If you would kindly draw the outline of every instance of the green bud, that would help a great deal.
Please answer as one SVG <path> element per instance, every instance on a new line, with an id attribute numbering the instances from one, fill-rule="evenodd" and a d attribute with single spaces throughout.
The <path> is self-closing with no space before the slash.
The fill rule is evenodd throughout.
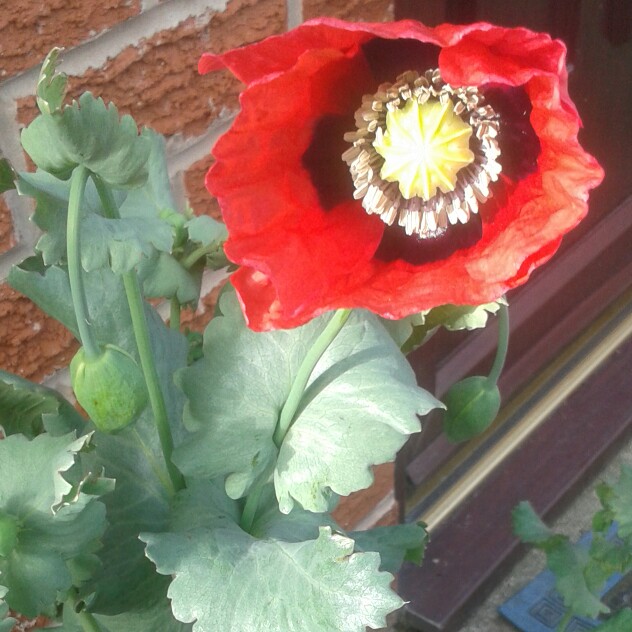
<path id="1" fill-rule="evenodd" d="M 17 542 L 17 537 L 19 529 L 17 522 L 12 516 L 0 512 L 0 558 L 4 557 L 6 558 L 12 551 L 14 549 Z"/>
<path id="2" fill-rule="evenodd" d="M 98 429 L 107 433 L 119 430 L 134 422 L 147 404 L 147 393 L 143 373 L 133 358 L 125 351 L 112 345 L 106 345 L 101 354 L 96 358 L 88 358 L 82 346 L 72 360 L 70 366 L 71 381 L 77 400 L 88 414 Z"/>
<path id="3" fill-rule="evenodd" d="M 159 217 L 171 225 L 174 238 L 174 248 L 183 245 L 187 238 L 187 232 L 185 226 L 187 220 L 185 216 L 178 212 L 167 208 L 160 211 Z"/>
<path id="4" fill-rule="evenodd" d="M 479 376 L 473 376 L 465 379 L 453 385 L 443 399 L 447 409 L 444 414 L 444 432 L 449 441 L 456 443 L 470 439 L 486 430 L 494 420 L 500 408 L 500 393 L 495 383 L 490 383 L 487 377 Z"/>

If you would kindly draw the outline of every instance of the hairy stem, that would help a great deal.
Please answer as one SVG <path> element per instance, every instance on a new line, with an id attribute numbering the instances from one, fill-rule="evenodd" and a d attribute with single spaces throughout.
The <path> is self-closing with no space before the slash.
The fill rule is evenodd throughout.
<path id="1" fill-rule="evenodd" d="M 496 354 L 493 365 L 487 380 L 491 384 L 496 384 L 500 376 L 504 366 L 508 350 L 509 334 L 509 320 L 508 307 L 501 304 L 499 309 L 498 334 L 499 340 Z"/>
<path id="2" fill-rule="evenodd" d="M 149 331 L 144 308 L 144 302 L 139 281 L 136 273 L 132 271 L 122 275 L 124 285 L 131 316 L 133 329 L 140 359 L 141 367 L 144 375 L 154 419 L 158 434 L 167 470 L 175 491 L 183 489 L 185 485 L 183 476 L 173 463 L 171 459 L 174 446 L 170 428 L 167 410 L 151 346 Z M 119 219 L 118 208 L 110 190 L 97 176 L 93 176 L 102 205 L 106 216 L 112 219 Z"/>
<path id="3" fill-rule="evenodd" d="M 306 355 L 299 369 L 292 385 L 287 399 L 281 411 L 273 439 L 277 447 L 280 447 L 286 435 L 290 428 L 309 379 L 317 363 L 347 321 L 351 313 L 350 309 L 338 309 L 325 328 L 318 337 Z"/>
<path id="4" fill-rule="evenodd" d="M 87 180 L 90 174 L 89 170 L 80 164 L 74 170 L 71 177 L 71 183 L 68 210 L 67 232 L 66 236 L 67 244 L 68 270 L 72 301 L 80 337 L 87 358 L 94 359 L 100 355 L 100 350 L 92 332 L 89 319 L 89 314 L 83 281 L 80 244 L 80 225 L 83 202 Z"/>

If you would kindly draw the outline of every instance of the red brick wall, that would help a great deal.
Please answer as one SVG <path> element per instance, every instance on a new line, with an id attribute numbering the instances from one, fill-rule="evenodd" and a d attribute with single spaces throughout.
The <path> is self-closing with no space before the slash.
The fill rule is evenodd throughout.
<path id="1" fill-rule="evenodd" d="M 52 46 L 64 46 L 62 69 L 69 75 L 69 93 L 73 98 L 88 90 L 116 104 L 121 113 L 131 113 L 138 123 L 149 126 L 167 136 L 175 190 L 182 193 L 180 204 L 185 205 L 185 195 L 195 211 L 219 217 L 219 209 L 204 188 L 203 179 L 211 159 L 208 152 L 217 135 L 237 109 L 240 84 L 225 72 L 199 77 L 196 72 L 197 60 L 203 51 L 219 52 L 283 31 L 303 20 L 321 15 L 371 21 L 390 20 L 392 11 L 389 0 L 186 0 L 46 0 L 39 2 L 12 0 L 0 14 L 0 155 L 9 159 L 18 171 L 29 167 L 19 145 L 19 130 L 31 121 L 36 113 L 33 94 L 41 60 Z M 0 197 L 0 368 L 39 381 L 65 369 L 77 345 L 70 334 L 9 287 L 4 280 L 11 266 L 29 255 L 38 235 L 27 219 L 34 209 L 12 192 Z M 392 467 L 378 468 L 379 490 L 364 501 L 355 498 L 341 518 L 348 526 L 366 514 L 391 487 Z M 207 296 L 194 322 L 201 329 L 210 318 L 213 294 Z"/>

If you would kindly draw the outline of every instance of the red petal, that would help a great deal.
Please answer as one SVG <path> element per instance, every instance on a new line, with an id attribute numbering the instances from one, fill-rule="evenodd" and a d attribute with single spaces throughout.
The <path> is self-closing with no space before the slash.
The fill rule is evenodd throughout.
<path id="1" fill-rule="evenodd" d="M 363 307 L 393 319 L 443 304 L 478 304 L 495 299 L 527 279 L 531 271 L 554 254 L 564 234 L 576 225 L 586 214 L 588 193 L 603 177 L 600 166 L 577 143 L 580 121 L 568 96 L 563 45 L 548 36 L 521 29 L 499 28 L 486 24 L 429 29 L 415 22 L 383 24 L 347 24 L 334 20 L 315 20 L 279 37 L 221 55 L 205 57 L 200 64 L 203 71 L 225 65 L 249 85 L 242 96 L 242 111 L 229 132 L 215 145 L 216 164 L 207 177 L 209 189 L 219 198 L 230 235 L 225 252 L 243 267 L 232 277 L 251 328 L 262 329 L 296 326 L 327 310 L 342 307 Z M 440 66 L 444 78 L 455 85 L 478 85 L 488 83 L 523 85 L 532 105 L 530 120 L 541 146 L 537 172 L 509 186 L 495 213 L 483 215 L 483 236 L 473 247 L 458 250 L 445 259 L 414 266 L 402 260 L 386 262 L 373 258 L 383 230 L 380 220 L 366 215 L 353 199 L 326 212 L 322 207 L 302 160 L 317 121 L 325 115 L 353 112 L 360 104 L 364 81 L 370 76 L 358 45 L 375 37 L 413 39 L 441 45 Z"/>
<path id="2" fill-rule="evenodd" d="M 290 69 L 304 52 L 321 49 L 333 49 L 345 53 L 376 37 L 387 39 L 411 39 L 443 46 L 453 44 L 471 30 L 493 28 L 487 24 L 477 24 L 465 26 L 442 25 L 435 30 L 414 21 L 403 21 L 391 23 L 349 23 L 333 18 L 320 18 L 308 21 L 287 33 L 267 38 L 259 42 L 219 54 L 206 53 L 201 58 L 197 68 L 201 74 L 227 67 L 240 81 L 249 84 L 255 82 L 269 75 L 283 72 Z"/>
<path id="3" fill-rule="evenodd" d="M 306 302 L 322 301 L 333 285 L 352 283 L 349 272 L 371 257 L 381 237 L 383 225 L 379 220 L 367 216 L 356 201 L 351 201 L 325 211 L 321 208 L 318 195 L 302 162 L 302 157 L 311 142 L 314 125 L 324 115 L 350 111 L 361 96 L 363 83 L 368 77 L 363 58 L 359 55 L 348 57 L 336 51 L 319 51 L 305 53 L 290 71 L 253 85 L 242 97 L 242 109 L 229 133 L 220 139 L 213 150 L 217 161 L 207 176 L 207 187 L 218 199 L 230 231 L 225 250 L 231 260 L 253 268 L 271 277 L 279 288 L 285 317 L 304 307 Z M 359 85 L 359 92 L 348 91 L 349 85 Z"/>

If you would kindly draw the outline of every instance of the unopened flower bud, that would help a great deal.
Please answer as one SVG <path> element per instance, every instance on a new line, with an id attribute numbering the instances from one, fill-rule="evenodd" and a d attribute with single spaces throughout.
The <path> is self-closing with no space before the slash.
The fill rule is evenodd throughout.
<path id="1" fill-rule="evenodd" d="M 78 402 L 83 407 L 99 430 L 108 433 L 122 429 L 137 419 L 147 403 L 147 393 L 143 373 L 134 359 L 122 349 L 111 345 L 106 345 L 101 354 L 95 358 L 88 358 L 83 347 L 79 349 L 70 364 L 71 381 Z"/>
<path id="2" fill-rule="evenodd" d="M 465 441 L 485 431 L 497 416 L 500 406 L 500 393 L 496 384 L 489 381 L 488 377 L 474 376 L 465 379 L 453 385 L 443 399 L 446 409 L 443 429 L 448 440 L 454 443 Z"/>

